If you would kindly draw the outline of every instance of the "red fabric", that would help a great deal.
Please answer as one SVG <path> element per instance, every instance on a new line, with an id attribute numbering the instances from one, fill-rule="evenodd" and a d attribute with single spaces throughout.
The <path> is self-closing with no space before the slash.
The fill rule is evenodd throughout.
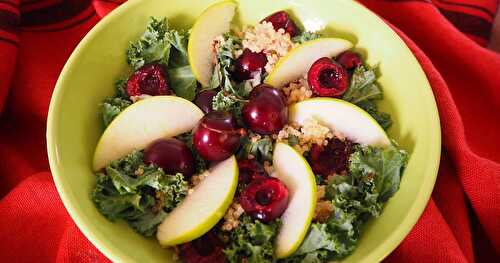
<path id="1" fill-rule="evenodd" d="M 391 262 L 499 262 L 500 245 L 500 140 L 497 135 L 500 125 L 500 55 L 480 47 L 487 44 L 494 15 L 498 4 L 498 0 L 396 0 L 390 1 L 362 0 L 361 2 L 392 24 L 420 61 L 433 88 L 440 114 L 443 138 L 443 150 L 440 170 L 432 198 L 419 221 L 404 241 L 385 261 Z M 0 257 L 11 262 L 98 262 L 107 261 L 79 231 L 63 207 L 55 188 L 48 168 L 44 138 L 48 106 L 53 87 L 60 71 L 70 53 L 87 31 L 103 16 L 124 1 L 118 0 L 0 0 L 0 241 Z"/>

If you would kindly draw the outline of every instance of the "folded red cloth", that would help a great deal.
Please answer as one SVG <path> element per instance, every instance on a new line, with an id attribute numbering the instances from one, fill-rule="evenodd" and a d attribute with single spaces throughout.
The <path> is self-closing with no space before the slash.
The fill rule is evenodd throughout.
<path id="1" fill-rule="evenodd" d="M 392 24 L 420 62 L 431 84 L 438 104 L 443 134 L 443 150 L 440 171 L 432 197 L 424 213 L 412 231 L 402 243 L 385 261 L 393 262 L 499 262 L 500 246 L 500 153 L 498 132 L 500 128 L 500 56 L 480 46 L 487 44 L 498 0 L 397 0 L 390 1 L 362 0 L 361 2 Z M 107 260 L 79 231 L 63 207 L 51 178 L 48 168 L 45 146 L 45 125 L 50 97 L 57 77 L 68 56 L 82 37 L 103 16 L 120 4 L 123 0 L 22 0 L 0 0 L 0 199 L 0 239 L 5 241 L 0 245 L 0 257 L 15 262 L 98 262 Z"/>

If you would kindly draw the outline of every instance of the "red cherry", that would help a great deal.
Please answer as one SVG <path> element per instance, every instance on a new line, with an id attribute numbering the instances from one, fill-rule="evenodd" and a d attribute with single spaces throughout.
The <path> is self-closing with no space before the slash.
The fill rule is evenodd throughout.
<path id="1" fill-rule="evenodd" d="M 198 94 L 195 99 L 194 102 L 204 113 L 208 113 L 213 111 L 212 102 L 213 104 L 213 98 L 217 93 L 216 91 L 212 90 L 207 90 Z"/>
<path id="2" fill-rule="evenodd" d="M 265 54 L 261 52 L 257 53 L 251 51 L 250 49 L 246 48 L 243 52 L 238 58 L 235 63 L 233 74 L 233 77 L 238 81 L 242 81 L 247 80 L 253 78 L 253 74 L 260 73 L 264 73 L 264 68 L 267 63 L 267 58 Z"/>
<path id="3" fill-rule="evenodd" d="M 213 111 L 205 115 L 200 121 L 194 131 L 193 144 L 200 156 L 206 160 L 213 161 L 221 161 L 231 156 L 237 149 L 240 143 L 241 132 L 237 128 L 236 120 L 230 113 L 226 112 Z"/>
<path id="4" fill-rule="evenodd" d="M 166 174 L 174 174 L 178 172 L 183 174 L 187 178 L 191 177 L 195 171 L 194 159 L 191 151 L 186 144 L 181 141 L 174 138 L 168 139 L 159 139 L 149 145 L 144 151 L 144 162 L 148 164 L 151 163 L 155 164 L 162 168 Z"/>
<path id="5" fill-rule="evenodd" d="M 245 184 L 247 184 L 258 178 L 262 177 L 266 177 L 267 175 L 262 165 L 258 162 L 254 160 L 244 159 L 246 160 L 238 160 L 239 174 L 239 182 Z"/>
<path id="6" fill-rule="evenodd" d="M 167 81 L 165 72 L 161 65 L 157 64 L 149 64 L 140 68 L 131 76 L 127 82 L 126 91 L 129 96 L 139 96 L 144 94 L 153 96 L 160 95 L 167 95 L 172 94 Z"/>
<path id="7" fill-rule="evenodd" d="M 363 63 L 361 58 L 359 54 L 355 52 L 351 51 L 345 51 L 336 57 L 336 61 L 344 67 L 344 68 L 348 70 L 352 70 L 362 65 Z"/>
<path id="8" fill-rule="evenodd" d="M 296 36 L 297 35 L 299 30 L 294 22 L 289 16 L 287 12 L 283 11 L 278 11 L 263 19 L 262 21 L 270 22 L 273 26 L 274 29 L 277 30 L 281 28 L 292 37 Z"/>
<path id="9" fill-rule="evenodd" d="M 321 145 L 313 144 L 311 151 L 309 155 L 309 162 L 314 173 L 322 176 L 326 178 L 330 175 L 335 174 L 339 174 L 347 169 L 349 157 L 354 151 L 353 145 L 349 140 L 342 141 L 336 138 L 330 140 L 326 146 Z"/>
<path id="10" fill-rule="evenodd" d="M 249 101 L 242 109 L 242 115 L 245 122 L 254 132 L 262 134 L 271 134 L 279 132 L 288 121 L 288 111 L 282 91 L 265 84 L 261 84 L 254 88 L 250 94 Z"/>
<path id="11" fill-rule="evenodd" d="M 279 179 L 270 177 L 268 178 L 261 177 L 251 182 L 242 192 L 240 198 L 240 203 L 245 212 L 254 218 L 264 222 L 269 222 L 281 216 L 288 204 L 288 190 L 284 184 Z"/>
<path id="12" fill-rule="evenodd" d="M 223 244 L 221 241 L 213 231 L 211 231 L 199 238 L 192 241 L 188 243 L 183 244 L 179 246 L 179 255 L 183 262 L 188 263 L 221 263 L 226 262 L 225 256 L 223 252 Z"/>
<path id="13" fill-rule="evenodd" d="M 314 62 L 308 72 L 308 85 L 312 88 L 313 92 L 319 96 L 324 97 L 339 97 L 344 94 L 348 87 L 349 83 L 349 77 L 347 71 L 340 65 L 335 62 L 331 59 L 327 57 L 323 57 Z"/>

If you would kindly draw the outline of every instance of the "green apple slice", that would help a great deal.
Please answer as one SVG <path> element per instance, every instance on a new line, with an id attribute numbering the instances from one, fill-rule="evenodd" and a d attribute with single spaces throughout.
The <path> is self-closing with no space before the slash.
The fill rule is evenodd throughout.
<path id="1" fill-rule="evenodd" d="M 153 141 L 160 138 L 166 138 L 175 136 L 193 129 L 198 122 L 203 116 L 203 112 L 193 103 L 180 97 L 172 96 L 154 96 L 139 101 L 129 106 L 114 119 L 106 129 L 99 140 L 94 154 L 93 169 L 97 171 L 103 168 L 111 162 L 124 156 L 135 150 L 139 150 L 144 148 Z"/>
<path id="2" fill-rule="evenodd" d="M 284 258 L 293 254 L 299 247 L 305 237 L 310 226 L 316 205 L 316 184 L 315 177 L 308 163 L 301 154 L 288 145 L 283 143 L 277 143 L 274 149 L 273 158 L 273 165 L 276 172 L 275 177 L 279 178 L 287 187 L 289 191 L 289 203 L 287 208 L 281 216 L 282 223 L 275 241 L 275 252 L 277 258 Z"/>
<path id="3" fill-rule="evenodd" d="M 188 195 L 164 220 L 158 227 L 157 238 L 162 246 L 173 246 L 193 240 L 201 236 L 210 230 L 222 218 L 232 202 L 238 183 L 238 167 L 236 158 L 233 156 L 219 163 L 209 170 L 210 174 L 194 188 L 194 192 Z"/>
<path id="4" fill-rule="evenodd" d="M 196 20 L 191 30 L 188 45 L 188 52 L 189 62 L 193 73 L 197 80 L 204 86 L 208 86 L 213 72 L 213 66 L 212 62 L 214 55 L 212 45 L 212 41 L 218 36 L 229 31 L 231 22 L 233 18 L 237 4 L 232 1 L 222 1 L 207 8 Z"/>
<path id="5" fill-rule="evenodd" d="M 316 60 L 323 57 L 334 57 L 343 52 L 349 49 L 353 46 L 349 41 L 337 38 L 320 38 L 306 42 L 292 49 L 287 55 L 280 59 L 274 68 L 267 77 L 264 82 L 277 88 L 285 85 L 302 77 Z"/>
<path id="6" fill-rule="evenodd" d="M 317 120 L 322 124 L 327 126 L 332 130 L 338 131 L 351 141 L 362 144 L 367 145 L 384 147 L 390 145 L 391 142 L 383 128 L 364 110 L 353 104 L 343 100 L 331 98 L 312 98 L 292 105 L 289 109 L 289 121 L 298 123 L 300 126 L 309 119 L 313 118 Z"/>

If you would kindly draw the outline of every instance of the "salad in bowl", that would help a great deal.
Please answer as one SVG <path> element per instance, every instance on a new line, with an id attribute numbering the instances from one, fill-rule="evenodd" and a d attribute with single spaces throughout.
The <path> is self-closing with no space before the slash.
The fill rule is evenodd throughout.
<path id="1" fill-rule="evenodd" d="M 105 128 L 95 150 L 93 166 L 97 179 L 91 198 L 99 212 L 111 221 L 124 220 L 132 229 L 148 238 L 156 238 L 161 245 L 174 250 L 176 259 L 185 262 L 324 262 L 342 259 L 354 251 L 367 221 L 380 216 L 386 202 L 397 192 L 408 158 L 408 153 L 386 134 L 393 121 L 389 114 L 380 111 L 376 103 L 384 98 L 382 88 L 377 82 L 376 66 L 368 65 L 348 40 L 302 30 L 286 11 L 278 11 L 262 19 L 259 23 L 238 28 L 231 23 L 237 6 L 233 1 L 223 1 L 207 8 L 188 31 L 172 28 L 166 18 L 151 18 L 141 37 L 131 41 L 126 51 L 130 72 L 117 80 L 115 95 L 104 100 L 101 105 L 102 121 Z"/>

